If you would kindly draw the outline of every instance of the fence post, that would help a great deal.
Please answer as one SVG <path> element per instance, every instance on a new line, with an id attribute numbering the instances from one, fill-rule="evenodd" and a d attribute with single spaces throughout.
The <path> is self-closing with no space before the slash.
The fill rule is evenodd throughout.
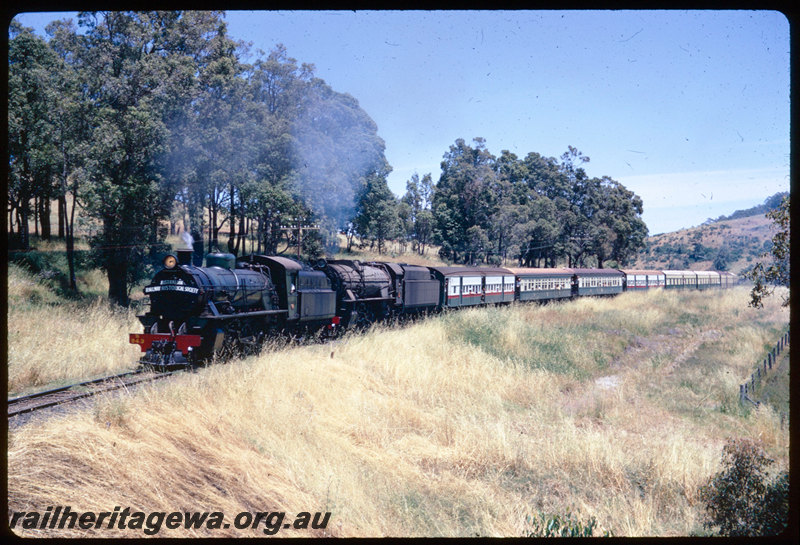
<path id="1" fill-rule="evenodd" d="M 740 383 L 740 403 L 744 403 L 745 393 L 746 392 L 745 387 L 746 389 L 745 385 L 741 385 Z"/>
<path id="2" fill-rule="evenodd" d="M 769 369 L 772 369 L 772 363 L 770 360 L 769 363 L 767 358 L 766 360 L 765 358 L 764 363 L 766 367 L 767 363 L 769 364 Z"/>
<path id="3" fill-rule="evenodd" d="M 765 360 L 764 365 L 764 373 L 766 376 L 767 368 L 767 363 Z M 771 366 L 770 364 L 770 368 L 771 370 Z"/>

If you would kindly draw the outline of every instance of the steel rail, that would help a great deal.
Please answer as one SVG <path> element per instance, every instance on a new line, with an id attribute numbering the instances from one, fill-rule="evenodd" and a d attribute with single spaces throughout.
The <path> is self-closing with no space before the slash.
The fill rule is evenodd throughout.
<path id="1" fill-rule="evenodd" d="M 22 414 L 67 403 L 140 383 L 164 378 L 173 374 L 177 371 L 159 373 L 130 380 L 130 378 L 143 373 L 145 368 L 133 371 L 69 385 L 28 395 L 8 399 L 7 405 L 8 409 L 8 418 Z M 72 391 L 76 388 L 91 388 L 84 391 Z"/>
<path id="2" fill-rule="evenodd" d="M 138 374 L 144 371 L 144 369 L 137 369 L 137 370 L 110 376 L 103 377 L 96 379 L 79 383 L 70 384 L 65 386 L 47 390 L 45 390 L 8 399 L 9 404 L 20 402 L 68 390 L 74 388 L 99 383 L 116 378 L 120 378 L 131 375 Z"/>

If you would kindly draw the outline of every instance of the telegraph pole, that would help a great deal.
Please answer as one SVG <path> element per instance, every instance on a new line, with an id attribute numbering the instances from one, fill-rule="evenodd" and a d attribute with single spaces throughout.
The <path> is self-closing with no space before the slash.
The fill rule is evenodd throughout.
<path id="1" fill-rule="evenodd" d="M 303 225 L 303 220 L 300 218 L 292 218 L 293 226 L 282 226 L 280 229 L 284 231 L 296 232 L 297 248 L 296 254 L 299 261 L 301 256 L 302 242 L 302 235 L 303 231 L 319 230 L 321 228 L 317 225 Z"/>

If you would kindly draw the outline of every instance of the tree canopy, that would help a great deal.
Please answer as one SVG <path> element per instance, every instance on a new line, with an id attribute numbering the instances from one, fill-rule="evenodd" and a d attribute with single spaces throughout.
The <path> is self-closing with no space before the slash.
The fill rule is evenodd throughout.
<path id="1" fill-rule="evenodd" d="M 489 152 L 483 139 L 476 138 L 472 147 L 459 138 L 444 156 L 441 175 L 433 195 L 434 241 L 441 245 L 441 257 L 460 263 L 495 262 L 513 257 L 526 266 L 555 266 L 558 260 L 570 266 L 621 266 L 633 257 L 644 245 L 647 229 L 641 218 L 643 204 L 640 198 L 610 177 L 590 178 L 579 165 L 590 160 L 571 146 L 559 161 L 531 152 L 522 160 L 505 149 L 498 158 Z"/>
<path id="2" fill-rule="evenodd" d="M 249 239 L 252 251 L 274 253 L 288 223 L 313 221 L 324 225 L 324 238 L 335 241 L 336 232 L 354 215 L 356 195 L 370 179 L 389 172 L 377 126 L 352 96 L 336 92 L 314 74 L 314 65 L 297 63 L 280 43 L 267 55 L 259 51 L 251 64 L 242 61 L 248 46 L 229 37 L 222 11 L 172 11 L 118 12 L 80 12 L 76 21 L 55 21 L 48 26 L 48 41 L 12 21 L 9 37 L 9 243 L 28 248 L 30 218 L 48 239 L 50 200 L 59 200 L 59 236 L 72 229 L 67 213 L 67 195 L 72 196 L 72 219 L 77 207 L 95 230 L 91 242 L 98 265 L 108 272 L 110 299 L 124 305 L 133 282 L 149 273 L 148 266 L 164 252 L 165 221 L 178 216 L 186 230 L 206 239 L 209 249 L 220 247 L 219 232 L 229 234 L 221 249 L 242 254 Z"/>
<path id="3" fill-rule="evenodd" d="M 356 236 L 383 253 L 390 238 L 423 254 L 431 244 L 439 244 L 442 257 L 455 263 L 499 263 L 510 258 L 526 266 L 622 266 L 642 247 L 647 230 L 641 219 L 642 200 L 611 177 L 590 178 L 582 167 L 590 159 L 572 146 L 558 159 L 530 152 L 523 159 L 504 149 L 496 158 L 482 138 L 456 140 L 444 154 L 438 181 L 430 173 L 408 179 L 405 196 L 397 198 L 386 184 L 390 170 L 376 124 L 351 95 L 337 92 L 314 74 L 315 66 L 292 59 L 284 45 L 250 56 L 249 46 L 229 36 L 222 11 L 106 11 L 78 13 L 77 21 L 53 21 L 47 28 L 47 40 L 13 20 L 9 30 L 9 106 L 8 129 L 9 171 L 9 244 L 28 248 L 30 223 L 41 238 L 51 238 L 50 205 L 57 202 L 59 237 L 64 237 L 75 290 L 73 263 L 76 209 L 88 235 L 96 264 L 108 273 L 110 299 L 125 306 L 133 283 L 149 275 L 166 250 L 165 235 L 178 225 L 212 249 L 239 254 L 250 251 L 270 254 L 285 251 L 292 226 L 312 223 L 321 229 L 301 238 L 308 259 L 338 249 L 337 233 L 345 229 L 351 246 Z"/>

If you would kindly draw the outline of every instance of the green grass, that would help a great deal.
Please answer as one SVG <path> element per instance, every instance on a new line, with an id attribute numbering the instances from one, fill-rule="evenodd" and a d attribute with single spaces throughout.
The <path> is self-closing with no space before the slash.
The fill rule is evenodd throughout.
<path id="1" fill-rule="evenodd" d="M 547 327 L 534 321 L 530 322 L 519 319 L 524 311 L 521 307 L 503 308 L 476 309 L 451 313 L 446 316 L 447 326 L 456 337 L 473 346 L 478 347 L 493 356 L 510 363 L 519 362 L 531 369 L 540 369 L 559 374 L 569 375 L 576 379 L 586 378 L 596 369 L 606 365 L 611 354 L 601 348 L 608 348 L 608 342 L 592 343 L 589 349 L 581 339 L 596 339 L 591 325 L 579 324 L 556 329 Z M 514 333 L 509 337 L 509 330 Z"/>
<path id="2" fill-rule="evenodd" d="M 591 308 L 585 309 L 586 303 L 570 302 L 558 302 L 545 305 L 529 304 L 516 304 L 509 307 L 495 307 L 462 311 L 447 314 L 444 319 L 455 337 L 509 364 L 520 363 L 530 369 L 538 369 L 568 376 L 578 380 L 583 380 L 605 371 L 639 336 L 648 335 L 659 325 L 658 313 L 641 312 L 638 316 L 603 307 L 603 300 L 595 300 Z"/>

